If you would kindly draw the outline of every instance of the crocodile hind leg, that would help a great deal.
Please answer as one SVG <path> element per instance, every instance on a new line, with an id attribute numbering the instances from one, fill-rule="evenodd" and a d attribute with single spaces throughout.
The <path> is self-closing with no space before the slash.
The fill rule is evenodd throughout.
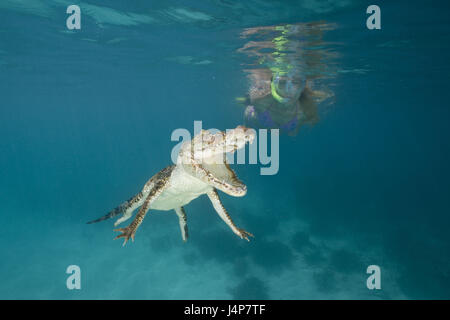
<path id="1" fill-rule="evenodd" d="M 144 193 L 142 191 L 133 198 L 128 201 L 125 211 L 122 216 L 123 217 L 118 218 L 114 224 L 114 226 L 116 226 L 125 221 L 129 219 L 132 215 L 134 211 L 144 203 L 145 197 Z"/>
<path id="2" fill-rule="evenodd" d="M 183 241 L 186 242 L 188 237 L 187 219 L 185 211 L 183 207 L 178 207 L 180 208 L 175 208 L 176 213 L 179 219 L 179 223 Z"/>
<path id="3" fill-rule="evenodd" d="M 174 166 L 170 166 L 160 171 L 160 172 L 152 178 L 151 189 L 148 194 L 143 203 L 139 211 L 132 222 L 127 227 L 123 228 L 114 229 L 114 231 L 118 231 L 122 233 L 115 237 L 114 239 L 124 238 L 123 247 L 130 238 L 134 241 L 135 232 L 142 222 L 145 216 L 150 208 L 151 204 L 155 201 L 164 190 L 168 186 L 171 174 L 173 170 Z"/>
<path id="4" fill-rule="evenodd" d="M 120 234 L 113 239 L 118 239 L 123 237 L 124 239 L 123 247 L 130 238 L 134 241 L 135 232 L 142 222 L 149 209 L 152 202 L 159 196 L 163 189 L 162 187 L 159 188 L 157 184 L 149 194 L 145 200 L 139 211 L 133 221 L 127 227 L 123 228 L 114 229 L 114 231 L 118 231 L 122 233 Z"/>
<path id="5" fill-rule="evenodd" d="M 154 182 L 154 178 L 152 176 L 152 178 L 148 180 L 146 184 L 144 186 L 141 192 L 126 202 L 127 205 L 122 217 L 117 220 L 114 224 L 114 226 L 116 226 L 129 219 L 132 215 L 135 210 L 141 206 L 142 206 L 149 193 L 154 187 L 155 186 Z"/>
<path id="6" fill-rule="evenodd" d="M 234 223 L 221 202 L 218 194 L 215 188 L 209 192 L 207 194 L 209 198 L 212 203 L 214 208 L 219 215 L 222 219 L 232 230 L 232 231 L 242 239 L 249 241 L 249 236 L 253 237 L 253 234 L 250 233 L 244 230 L 237 227 Z"/>

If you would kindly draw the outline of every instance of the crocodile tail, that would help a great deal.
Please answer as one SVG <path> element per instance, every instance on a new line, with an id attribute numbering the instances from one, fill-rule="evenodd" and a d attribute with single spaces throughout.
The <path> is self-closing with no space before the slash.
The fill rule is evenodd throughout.
<path id="1" fill-rule="evenodd" d="M 92 221 L 87 222 L 87 224 L 97 223 L 98 222 L 112 218 L 120 214 L 125 212 L 128 206 L 129 201 L 126 201 L 105 215 L 99 218 Z"/>

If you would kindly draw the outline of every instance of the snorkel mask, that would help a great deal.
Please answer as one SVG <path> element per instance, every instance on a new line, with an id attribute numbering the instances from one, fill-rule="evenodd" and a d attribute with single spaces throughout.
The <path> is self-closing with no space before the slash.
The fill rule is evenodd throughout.
<path id="1" fill-rule="evenodd" d="M 284 104 L 292 102 L 298 100 L 302 91 L 304 87 L 304 82 L 300 79 L 294 79 L 290 77 L 285 76 L 281 76 L 277 74 L 271 80 L 271 93 L 274 99 L 275 99 L 280 103 Z"/>

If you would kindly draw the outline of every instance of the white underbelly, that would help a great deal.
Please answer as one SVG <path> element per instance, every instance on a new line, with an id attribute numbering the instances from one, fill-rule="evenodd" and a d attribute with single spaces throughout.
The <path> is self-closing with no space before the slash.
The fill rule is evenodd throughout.
<path id="1" fill-rule="evenodd" d="M 150 209 L 163 210 L 169 210 L 183 206 L 200 196 L 213 189 L 212 187 L 205 183 L 185 173 L 182 169 L 177 167 L 172 174 L 168 186 L 154 202 L 150 205 Z"/>

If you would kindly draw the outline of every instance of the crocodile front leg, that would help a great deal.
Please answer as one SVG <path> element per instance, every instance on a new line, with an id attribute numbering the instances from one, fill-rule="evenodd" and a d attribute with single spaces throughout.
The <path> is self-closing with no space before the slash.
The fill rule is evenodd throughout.
<path id="1" fill-rule="evenodd" d="M 232 231 L 242 239 L 249 241 L 249 236 L 253 237 L 253 234 L 250 233 L 244 230 L 237 227 L 234 223 L 221 202 L 218 194 L 215 188 L 209 192 L 207 194 L 209 198 L 212 203 L 214 208 L 219 215 L 222 219 L 232 230 Z"/>

